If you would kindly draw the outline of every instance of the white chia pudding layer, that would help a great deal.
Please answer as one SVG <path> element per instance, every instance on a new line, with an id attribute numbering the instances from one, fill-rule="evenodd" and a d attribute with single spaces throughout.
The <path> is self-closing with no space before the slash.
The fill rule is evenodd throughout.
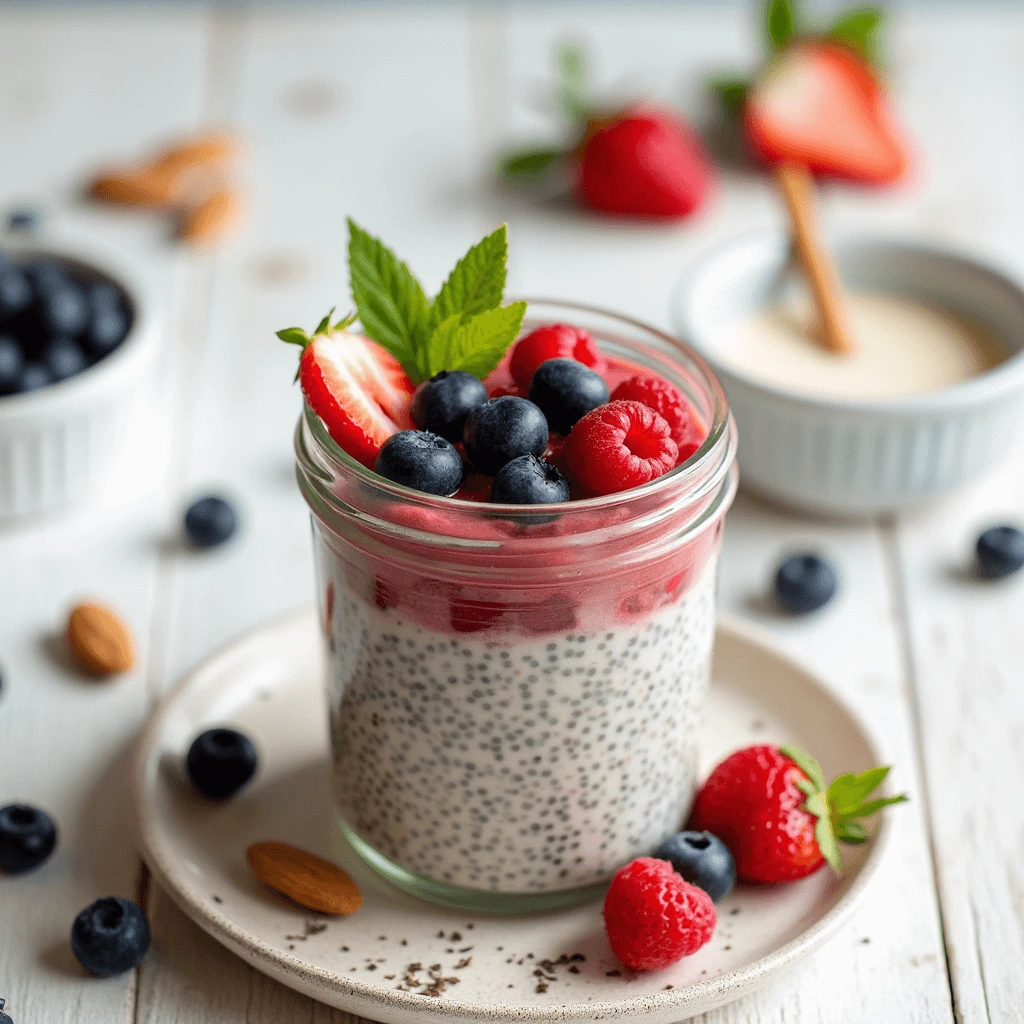
<path id="1" fill-rule="evenodd" d="M 407 871 L 455 886 L 500 893 L 549 893 L 605 881 L 623 863 L 652 851 L 663 838 L 681 828 L 695 789 L 697 727 L 709 682 L 714 628 L 714 557 L 686 595 L 641 621 L 599 632 L 488 640 L 487 634 L 453 635 L 431 631 L 403 617 L 400 609 L 379 609 L 351 591 L 337 563 L 330 572 L 335 594 L 328 658 L 328 689 L 335 800 L 343 820 L 364 841 Z"/>

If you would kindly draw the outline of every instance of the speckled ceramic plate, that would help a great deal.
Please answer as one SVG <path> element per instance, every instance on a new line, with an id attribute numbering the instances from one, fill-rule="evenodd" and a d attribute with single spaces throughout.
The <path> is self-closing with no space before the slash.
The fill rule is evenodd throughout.
<path id="1" fill-rule="evenodd" d="M 736 998 L 816 947 L 841 928 L 884 852 L 885 824 L 866 846 L 844 850 L 846 870 L 841 880 L 825 870 L 797 883 L 774 887 L 739 887 L 718 905 L 719 923 L 713 941 L 695 955 L 663 971 L 630 975 L 608 951 L 598 904 L 558 913 L 524 918 L 473 917 L 418 901 L 388 886 L 342 845 L 328 807 L 326 715 L 320 685 L 320 645 L 313 612 L 302 613 L 245 635 L 190 674 L 154 715 L 140 742 L 135 783 L 143 857 L 161 884 L 195 922 L 257 969 L 323 1002 L 389 1024 L 498 1021 L 536 1022 L 610 1020 L 671 1024 Z M 708 768 L 729 751 L 750 743 L 792 741 L 818 753 L 827 775 L 881 763 L 863 724 L 815 678 L 736 623 L 720 624 L 716 643 L 714 680 L 705 717 L 703 759 Z M 364 908 L 349 918 L 315 918 L 264 888 L 251 876 L 243 854 L 248 844 L 267 838 L 284 839 L 342 862 L 364 891 Z M 195 797 L 183 777 L 182 760 L 190 740 L 204 727 L 231 722 L 257 740 L 262 763 L 255 781 L 226 805 L 216 806 Z M 433 985 L 431 971 L 447 981 Z"/>

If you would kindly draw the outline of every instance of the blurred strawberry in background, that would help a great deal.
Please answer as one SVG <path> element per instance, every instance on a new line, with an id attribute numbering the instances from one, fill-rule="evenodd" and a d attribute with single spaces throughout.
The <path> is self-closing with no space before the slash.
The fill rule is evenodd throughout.
<path id="1" fill-rule="evenodd" d="M 585 55 L 578 46 L 563 46 L 558 53 L 559 82 L 557 95 L 560 111 L 572 137 L 566 146 L 528 149 L 505 154 L 498 169 L 502 178 L 511 184 L 533 186 L 545 181 L 567 182 L 581 206 L 603 214 L 658 219 L 680 219 L 698 210 L 705 202 L 714 181 L 714 169 L 696 133 L 674 110 L 648 102 L 630 103 L 619 109 L 601 109 L 592 96 Z"/>
<path id="2" fill-rule="evenodd" d="M 719 77 L 709 83 L 727 117 L 743 132 L 747 149 L 758 159 L 772 166 L 790 161 L 804 165 L 815 174 L 873 185 L 891 184 L 905 177 L 911 165 L 910 146 L 888 99 L 881 76 L 878 44 L 883 15 L 877 8 L 851 9 L 820 31 L 806 24 L 792 0 L 769 0 L 765 9 L 765 35 L 770 57 L 752 80 Z"/>

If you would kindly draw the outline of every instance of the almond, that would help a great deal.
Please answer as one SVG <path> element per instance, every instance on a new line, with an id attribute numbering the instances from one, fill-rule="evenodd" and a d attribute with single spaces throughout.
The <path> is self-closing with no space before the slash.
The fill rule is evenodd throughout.
<path id="1" fill-rule="evenodd" d="M 99 175 L 90 186 L 90 196 L 99 201 L 115 205 L 157 208 L 168 208 L 174 206 L 181 198 L 177 173 L 152 169 L 116 170 Z"/>
<path id="2" fill-rule="evenodd" d="M 160 154 L 153 160 L 151 167 L 155 169 L 175 171 L 228 163 L 238 158 L 241 153 L 241 143 L 237 136 L 227 133 L 200 136 L 167 149 Z"/>
<path id="3" fill-rule="evenodd" d="M 85 671 L 95 675 L 109 675 L 130 670 L 135 664 L 134 643 L 129 629 L 114 611 L 102 605 L 90 602 L 78 604 L 71 612 L 68 620 L 67 635 L 69 646 L 78 663 Z"/>
<path id="4" fill-rule="evenodd" d="M 242 211 L 242 202 L 239 193 L 229 189 L 222 189 L 213 193 L 197 206 L 184 215 L 181 232 L 182 239 L 196 245 L 206 245 L 217 244 L 233 232 L 241 219 Z"/>
<path id="5" fill-rule="evenodd" d="M 334 864 L 302 849 L 283 842 L 267 841 L 254 844 L 247 849 L 246 856 L 252 871 L 260 881 L 303 907 L 317 912 L 334 915 L 346 915 L 358 910 L 362 904 L 362 897 L 355 883 L 346 872 Z"/>

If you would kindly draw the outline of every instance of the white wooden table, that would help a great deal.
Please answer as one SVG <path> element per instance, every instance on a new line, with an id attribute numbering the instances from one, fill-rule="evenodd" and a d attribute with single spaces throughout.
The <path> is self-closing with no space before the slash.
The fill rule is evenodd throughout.
<path id="1" fill-rule="evenodd" d="M 164 383 L 174 408 L 171 452 L 146 459 L 154 485 L 130 504 L 112 497 L 85 514 L 0 534 L 0 661 L 8 684 L 0 701 L 0 803 L 16 798 L 48 808 L 62 828 L 60 851 L 41 872 L 0 882 L 0 992 L 18 1024 L 341 1022 L 347 1016 L 311 1002 L 254 972 L 199 931 L 146 882 L 133 843 L 126 768 L 134 736 L 155 701 L 183 671 L 236 633 L 312 598 L 308 518 L 291 476 L 291 436 L 300 398 L 289 382 L 295 356 L 271 332 L 296 322 L 310 327 L 331 304 L 347 304 L 344 218 L 348 213 L 397 247 L 432 287 L 467 245 L 507 218 L 512 244 L 511 291 L 588 300 L 667 326 L 668 293 L 681 268 L 709 243 L 742 227 L 777 222 L 781 214 L 762 180 L 728 174 L 712 210 L 690 225 L 660 229 L 600 223 L 505 196 L 488 185 L 487 168 L 496 146 L 546 126 L 528 103 L 549 80 L 555 42 L 570 36 L 586 42 L 601 83 L 635 82 L 698 115 L 702 73 L 753 61 L 756 41 L 747 15 L 663 6 L 646 12 L 602 7 L 552 14 L 543 10 L 290 13 L 78 11 L 0 14 L 0 203 L 38 202 L 56 223 L 88 230 L 130 250 L 158 283 L 167 305 L 169 361 Z M 881 875 L 854 922 L 809 961 L 755 995 L 706 1016 L 707 1024 L 832 1024 L 838 1022 L 1013 1024 L 1024 1016 L 1024 578 L 993 586 L 970 581 L 970 550 L 979 526 L 1024 512 L 1024 453 L 1014 453 L 1008 465 L 972 493 L 914 521 L 855 527 L 802 520 L 741 498 L 729 518 L 721 582 L 723 606 L 772 630 L 779 643 L 826 677 L 873 721 L 914 803 L 893 812 L 897 835 Z M 1024 274 L 1024 16 L 1007 12 L 904 14 L 893 27 L 893 86 L 923 155 L 922 181 L 897 195 L 831 194 L 828 217 L 909 229 L 984 250 Z M 167 243 L 163 223 L 82 208 L 75 195 L 88 168 L 206 124 L 236 124 L 250 142 L 253 215 L 241 239 L 214 259 L 187 256 Z M 70 955 L 66 938 L 74 913 L 97 896 L 141 889 L 154 927 L 153 949 L 138 972 L 104 983 L 84 979 Z M 111 684 L 84 682 L 62 665 L 53 639 L 71 602 L 96 595 L 123 610 L 144 653 L 138 672 Z M 763 595 L 781 553 L 809 545 L 835 558 L 844 578 L 841 597 L 819 617 L 791 622 L 773 615 Z M 201 556 L 182 553 L 176 539 L 186 499 L 209 487 L 235 495 L 245 516 L 244 533 L 229 549 Z"/>

